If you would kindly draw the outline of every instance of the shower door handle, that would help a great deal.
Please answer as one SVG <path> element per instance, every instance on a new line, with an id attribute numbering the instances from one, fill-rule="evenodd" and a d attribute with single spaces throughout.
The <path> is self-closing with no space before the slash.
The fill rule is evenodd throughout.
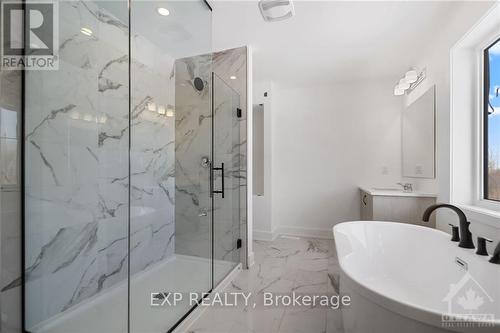
<path id="1" fill-rule="evenodd" d="M 213 167 L 212 170 L 215 171 L 221 171 L 222 183 L 221 181 L 222 189 L 220 190 L 212 190 L 212 193 L 215 194 L 215 193 L 223 195 L 222 196 L 223 199 L 225 195 L 225 188 L 224 171 L 224 163 L 221 163 L 221 167 Z"/>

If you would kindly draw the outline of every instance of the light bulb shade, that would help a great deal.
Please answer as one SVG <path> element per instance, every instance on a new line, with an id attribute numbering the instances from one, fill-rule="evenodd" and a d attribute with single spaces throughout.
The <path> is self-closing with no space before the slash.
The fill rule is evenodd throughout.
<path id="1" fill-rule="evenodd" d="M 416 82 L 418 78 L 418 75 L 416 71 L 414 70 L 409 70 L 405 75 L 405 81 L 410 84 Z"/>
<path id="2" fill-rule="evenodd" d="M 406 78 L 402 78 L 399 82 L 398 86 L 399 88 L 400 89 L 405 90 L 409 88 L 410 87 L 410 83 L 409 83 L 404 79 Z"/>
<path id="3" fill-rule="evenodd" d="M 395 96 L 399 96 L 403 95 L 405 91 L 404 90 L 399 88 L 399 85 L 396 85 L 394 89 L 394 94 Z"/>

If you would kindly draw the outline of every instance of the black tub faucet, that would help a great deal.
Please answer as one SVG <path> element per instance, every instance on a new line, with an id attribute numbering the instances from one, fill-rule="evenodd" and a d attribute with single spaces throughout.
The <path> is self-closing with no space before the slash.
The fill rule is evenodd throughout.
<path id="1" fill-rule="evenodd" d="M 468 222 L 465 214 L 462 210 L 455 206 L 450 204 L 436 204 L 432 205 L 426 209 L 422 217 L 423 221 L 428 222 L 431 214 L 433 211 L 439 208 L 448 208 L 454 211 L 458 215 L 459 219 L 459 228 L 460 236 L 459 247 L 472 249 L 475 248 L 472 239 L 472 235 L 469 229 L 470 222 Z"/>

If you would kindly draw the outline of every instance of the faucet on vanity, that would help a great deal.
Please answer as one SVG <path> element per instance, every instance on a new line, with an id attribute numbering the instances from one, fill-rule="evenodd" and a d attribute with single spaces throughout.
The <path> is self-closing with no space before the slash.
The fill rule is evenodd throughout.
<path id="1" fill-rule="evenodd" d="M 424 222 L 428 222 L 431 214 L 433 211 L 439 208 L 448 208 L 454 211 L 458 215 L 459 219 L 459 235 L 461 236 L 457 237 L 456 227 L 452 225 L 453 229 L 453 234 L 452 241 L 459 241 L 459 247 L 473 249 L 475 248 L 474 244 L 472 240 L 472 235 L 469 229 L 470 222 L 468 222 L 465 214 L 462 210 L 455 206 L 448 204 L 434 204 L 427 208 L 424 213 L 422 218 Z M 476 253 L 480 255 L 487 255 L 486 248 L 486 241 L 492 241 L 482 237 L 478 237 L 478 250 Z M 500 264 L 500 241 L 494 251 L 493 255 L 488 261 L 495 264 Z"/>
<path id="2" fill-rule="evenodd" d="M 404 192 L 408 192 L 409 193 L 413 191 L 413 185 L 410 183 L 404 183 L 398 182 L 397 184 L 401 186 L 402 186 Z"/>

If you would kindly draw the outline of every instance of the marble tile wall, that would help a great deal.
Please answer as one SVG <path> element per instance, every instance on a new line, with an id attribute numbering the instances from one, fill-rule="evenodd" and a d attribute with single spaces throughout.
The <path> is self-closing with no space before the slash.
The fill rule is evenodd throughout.
<path id="1" fill-rule="evenodd" d="M 26 317 L 28 329 L 100 293 L 127 278 L 128 226 L 128 142 L 129 138 L 128 115 L 129 88 L 128 81 L 128 26 L 102 10 L 92 2 L 72 2 L 60 1 L 60 63 L 58 71 L 31 71 L 26 74 L 26 106 L 25 139 L 26 153 Z M 90 37 L 79 32 L 82 26 L 94 31 Z M 126 319 L 126 304 L 116 304 L 123 308 L 121 320 Z"/>
<path id="2" fill-rule="evenodd" d="M 26 313 L 27 327 L 35 326 L 79 305 L 103 294 L 106 289 L 126 282 L 128 270 L 128 245 L 129 189 L 130 185 L 130 272 L 135 274 L 173 255 L 174 244 L 173 195 L 174 142 L 173 119 L 152 110 L 152 104 L 165 107 L 173 104 L 172 61 L 141 36 L 133 35 L 130 73 L 132 85 L 129 96 L 129 32 L 127 24 L 101 8 L 94 2 L 82 1 L 60 2 L 60 65 L 58 71 L 28 72 L 26 79 L 26 221 Z M 117 304 L 121 317 L 114 320 L 127 320 L 127 303 Z M 94 31 L 90 37 L 79 32 L 82 26 Z M 162 62 L 152 61 L 156 56 L 165 56 Z M 129 134 L 131 142 L 129 179 Z M 116 3 L 127 7 L 127 1 Z M 129 132 L 129 114 L 132 127 Z"/>
<path id="3" fill-rule="evenodd" d="M 211 200 L 209 191 L 210 187 L 209 179 L 210 168 L 201 166 L 203 156 L 211 159 L 211 140 L 212 126 L 211 122 L 212 84 L 212 55 L 200 55 L 192 57 L 175 60 L 175 104 L 176 116 L 175 139 L 175 157 L 176 161 L 175 174 L 175 199 L 175 232 L 176 236 L 175 249 L 176 254 L 207 258 L 211 258 L 211 242 L 212 237 L 211 222 Z M 196 89 L 195 81 L 200 84 Z"/>
<path id="4" fill-rule="evenodd" d="M 174 253 L 175 234 L 174 221 L 175 195 L 175 124 L 174 111 L 175 85 L 173 59 L 167 54 L 141 35 L 133 34 L 131 45 L 132 58 L 131 75 L 131 137 L 130 158 L 131 162 L 130 195 L 131 214 L 130 218 L 131 228 L 131 274 L 143 271 L 151 266 L 171 257 Z"/>

